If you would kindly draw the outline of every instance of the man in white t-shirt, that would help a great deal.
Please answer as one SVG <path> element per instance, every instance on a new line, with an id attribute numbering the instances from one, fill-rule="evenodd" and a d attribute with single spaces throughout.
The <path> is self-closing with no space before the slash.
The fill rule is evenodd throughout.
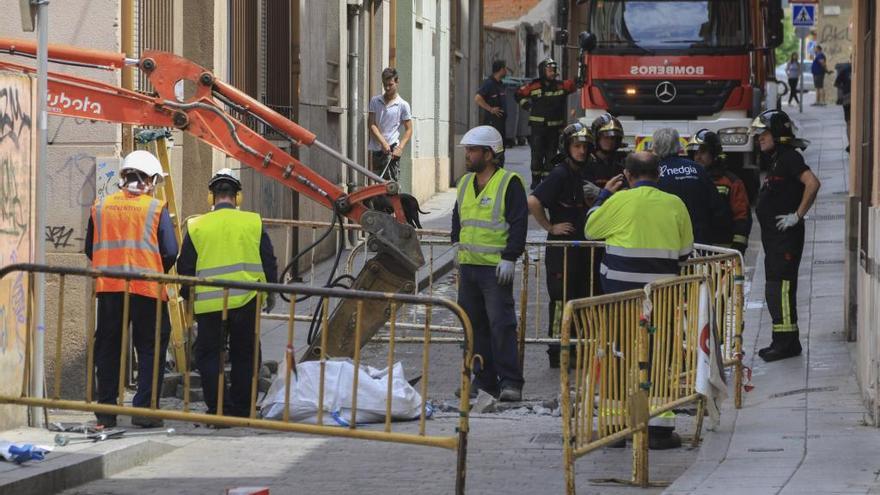
<path id="1" fill-rule="evenodd" d="M 369 103 L 369 118 L 368 122 L 370 133 L 368 148 L 373 156 L 372 169 L 387 178 L 396 181 L 398 177 L 398 169 L 396 165 L 402 154 L 404 148 L 412 136 L 412 120 L 410 104 L 398 95 L 399 79 L 396 68 L 385 68 L 382 73 L 382 79 L 384 90 L 383 94 L 372 97 Z M 401 136 L 400 130 L 402 124 L 405 130 Z"/>

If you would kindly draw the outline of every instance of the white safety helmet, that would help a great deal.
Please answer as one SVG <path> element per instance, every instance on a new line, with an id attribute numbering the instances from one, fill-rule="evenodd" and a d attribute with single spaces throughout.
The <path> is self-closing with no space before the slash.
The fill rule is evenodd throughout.
<path id="1" fill-rule="evenodd" d="M 143 150 L 136 150 L 126 156 L 121 163 L 119 170 L 119 181 L 118 185 L 120 189 L 126 189 L 130 192 L 136 194 L 147 194 L 152 192 L 156 185 L 162 182 L 166 174 L 163 172 L 161 164 L 157 158 L 151 153 Z M 135 171 L 147 177 L 143 184 L 139 182 L 126 182 L 126 177 L 128 171 Z"/>
<path id="2" fill-rule="evenodd" d="M 496 156 L 504 152 L 503 139 L 498 130 L 491 126 L 485 125 L 475 127 L 466 132 L 460 143 L 463 146 L 482 146 L 489 147 L 494 152 Z"/>
<path id="3" fill-rule="evenodd" d="M 120 176 L 123 176 L 125 171 L 130 170 L 138 171 L 150 178 L 156 178 L 157 181 L 161 181 L 165 175 L 162 170 L 161 162 L 150 152 L 142 150 L 136 150 L 127 155 L 123 160 L 119 170 Z"/>
<path id="4" fill-rule="evenodd" d="M 208 185 L 209 189 L 213 188 L 213 186 L 219 182 L 225 181 L 233 184 L 237 190 L 241 190 L 242 186 L 238 172 L 230 168 L 224 168 L 217 171 L 211 179 Z"/>

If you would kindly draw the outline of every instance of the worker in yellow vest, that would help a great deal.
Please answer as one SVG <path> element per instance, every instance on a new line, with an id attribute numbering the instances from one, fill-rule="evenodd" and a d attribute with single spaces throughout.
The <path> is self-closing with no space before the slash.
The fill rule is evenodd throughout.
<path id="1" fill-rule="evenodd" d="M 119 169 L 119 191 L 96 201 L 92 207 L 86 233 L 85 252 L 95 269 L 148 274 L 165 274 L 174 264 L 179 249 L 166 203 L 153 197 L 154 188 L 163 180 L 162 167 L 157 158 L 147 151 L 137 150 L 126 156 Z M 118 404 L 118 397 L 123 324 L 131 326 L 131 339 L 137 354 L 138 367 L 137 390 L 132 400 L 133 407 L 150 407 L 153 395 L 152 382 L 154 355 L 159 353 L 158 385 L 160 389 L 163 382 L 164 358 L 170 334 L 170 322 L 165 306 L 167 295 L 156 282 L 132 280 L 128 282 L 129 302 L 128 322 L 123 322 L 126 281 L 121 278 L 98 277 L 96 281 L 97 315 L 94 349 L 98 402 L 104 404 Z M 143 427 L 161 427 L 163 420 L 134 416 L 131 424 Z M 117 426 L 116 415 L 96 413 L 98 424 L 108 428 Z M 155 333 L 157 303 L 161 305 L 160 341 L 156 350 Z M 158 401 L 162 394 L 159 389 L 155 393 Z"/>
<path id="2" fill-rule="evenodd" d="M 238 209 L 241 199 L 241 182 L 231 169 L 220 169 L 210 181 L 209 187 L 212 211 L 189 221 L 177 266 L 179 274 L 211 279 L 245 282 L 277 282 L 277 265 L 271 242 L 263 227 L 259 214 Z M 218 377 L 223 365 L 220 361 L 221 352 L 228 342 L 231 369 L 229 394 L 224 393 L 223 415 L 249 416 L 254 352 L 255 321 L 259 298 L 256 290 L 228 289 L 227 318 L 223 321 L 223 289 L 207 286 L 195 286 L 194 311 L 198 327 L 198 334 L 194 350 L 196 366 L 199 371 L 208 414 L 217 414 Z M 266 297 L 265 311 L 272 312 L 275 300 L 274 293 Z"/>
<path id="3" fill-rule="evenodd" d="M 474 352 L 482 357 L 482 364 L 478 360 L 474 369 L 474 386 L 470 389 L 473 397 L 479 388 L 505 401 L 520 401 L 522 396 L 523 375 L 518 363 L 517 344 L 517 327 L 512 285 L 516 260 L 524 252 L 527 229 L 528 210 L 524 184 L 518 175 L 499 166 L 503 161 L 503 139 L 499 132 L 491 126 L 480 126 L 472 129 L 463 136 L 461 143 L 465 148 L 467 173 L 458 182 L 457 202 L 453 210 L 452 229 L 452 241 L 457 247 L 456 257 L 459 268 L 459 285 L 458 302 L 467 314 L 472 324 L 474 337 Z"/>

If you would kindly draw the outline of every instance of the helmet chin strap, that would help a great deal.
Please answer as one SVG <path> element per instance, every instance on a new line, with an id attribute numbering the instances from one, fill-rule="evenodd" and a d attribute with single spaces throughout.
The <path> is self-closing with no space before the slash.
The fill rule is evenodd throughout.
<path id="1" fill-rule="evenodd" d="M 149 194 L 153 192 L 155 188 L 157 180 L 156 177 L 146 180 L 148 181 L 136 180 L 126 182 L 125 178 L 121 178 L 118 183 L 118 187 L 122 190 L 126 190 L 130 193 L 138 195 L 143 194 Z"/>

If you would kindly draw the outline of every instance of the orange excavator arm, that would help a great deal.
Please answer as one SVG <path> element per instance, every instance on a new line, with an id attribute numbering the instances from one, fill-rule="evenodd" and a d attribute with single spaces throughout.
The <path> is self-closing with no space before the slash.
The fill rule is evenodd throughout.
<path id="1" fill-rule="evenodd" d="M 368 246 L 379 254 L 367 264 L 351 288 L 389 292 L 412 292 L 414 272 L 425 262 L 414 228 L 406 223 L 398 194 L 398 183 L 387 181 L 318 140 L 313 133 L 286 118 L 239 90 L 220 80 L 212 73 L 194 62 L 167 52 L 147 51 L 138 59 L 127 58 L 123 53 L 105 52 L 60 45 L 49 45 L 48 52 L 50 62 L 116 72 L 127 66 L 136 67 L 145 75 L 153 89 L 151 93 L 136 92 L 91 79 L 55 72 L 48 73 L 48 112 L 53 115 L 116 123 L 181 129 L 260 173 L 361 224 L 370 237 Z M 290 139 L 294 145 L 314 147 L 375 182 L 348 193 L 251 129 L 229 112 L 227 108 L 236 114 L 252 117 Z M 345 330 L 352 309 L 343 304 L 337 308 L 331 321 L 339 319 L 337 326 L 332 328 L 327 350 L 329 356 L 351 355 L 354 344 Z M 35 58 L 37 50 L 35 42 L 0 37 L 0 53 Z M 367 208 L 365 201 L 384 196 L 394 209 L 394 216 Z M 0 69 L 30 74 L 37 73 L 33 67 L 0 60 Z M 376 319 L 375 323 L 365 325 L 362 345 L 385 321 Z M 365 313 L 385 316 L 387 307 L 365 308 Z M 180 95 L 179 91 L 186 87 L 195 88 L 193 95 Z M 308 358 L 317 353 L 318 349 L 311 349 Z"/>
<path id="2" fill-rule="evenodd" d="M 386 196 L 394 209 L 397 222 L 403 230 L 408 229 L 398 195 L 398 183 L 386 181 L 316 139 L 314 134 L 214 76 L 211 72 L 191 61 L 168 52 L 148 51 L 139 59 L 131 59 L 120 53 L 97 51 L 59 45 L 49 45 L 50 62 L 114 71 L 133 65 L 145 74 L 154 91 L 150 94 L 140 93 L 90 79 L 54 72 L 48 74 L 48 113 L 60 116 L 133 125 L 175 128 L 185 131 L 262 174 L 359 223 L 367 224 L 362 217 L 366 213 L 374 217 L 372 221 L 388 228 L 389 223 L 378 219 L 363 202 L 378 196 Z M 295 145 L 316 147 L 375 182 L 347 194 L 344 190 L 252 130 L 224 109 L 224 105 L 263 122 L 291 140 Z M 30 41 L 0 38 L 0 52 L 34 58 L 37 44 Z M 408 253 L 400 249 L 400 239 L 389 240 L 391 249 L 414 269 L 422 265 L 421 251 Z M 35 68 L 0 60 L 0 69 L 36 74 Z M 182 99 L 175 89 L 188 86 L 181 82 L 189 81 L 196 92 Z M 418 253 L 414 260 L 407 258 Z"/>

